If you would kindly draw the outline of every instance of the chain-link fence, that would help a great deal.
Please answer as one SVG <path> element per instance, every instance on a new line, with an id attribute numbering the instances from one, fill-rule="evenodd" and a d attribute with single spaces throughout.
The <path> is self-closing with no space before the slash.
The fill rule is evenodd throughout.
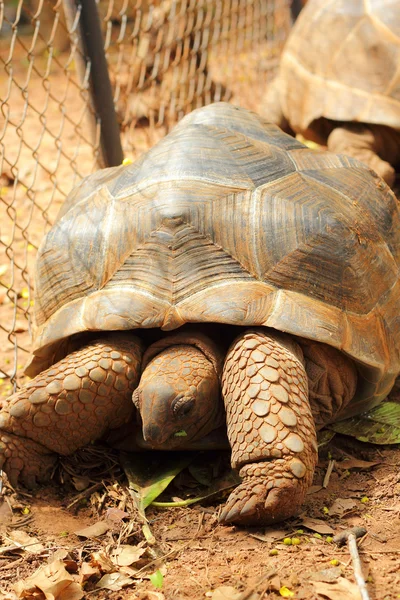
<path id="1" fill-rule="evenodd" d="M 97 88 L 97 98 L 93 96 L 93 66 L 104 55 L 99 47 L 90 61 L 82 34 L 85 10 L 93 2 L 74 0 L 0 0 L 0 128 L 1 158 L 0 211 L 0 395 L 8 395 L 20 376 L 30 348 L 30 315 L 34 300 L 31 276 L 36 250 L 43 235 L 54 219 L 65 196 L 81 178 L 110 160 L 104 153 L 111 146 L 118 146 L 119 140 L 104 140 L 99 115 L 107 90 Z M 229 100 L 254 110 L 258 109 L 268 81 L 274 73 L 282 46 L 290 26 L 289 0 L 100 0 L 97 5 L 105 55 L 107 61 L 115 113 L 103 115 L 103 124 L 118 123 L 123 153 L 133 159 L 162 137 L 177 120 L 192 109 L 214 101 Z M 100 86 L 108 78 L 100 78 Z"/>

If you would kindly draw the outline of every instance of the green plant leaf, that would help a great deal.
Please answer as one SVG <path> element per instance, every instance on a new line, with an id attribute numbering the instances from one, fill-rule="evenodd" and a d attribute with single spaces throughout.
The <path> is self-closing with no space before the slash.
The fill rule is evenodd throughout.
<path id="1" fill-rule="evenodd" d="M 181 501 L 159 502 L 154 501 L 151 506 L 161 507 L 159 508 L 176 507 L 182 507 L 201 502 L 202 500 L 207 499 L 215 495 L 219 494 L 223 491 L 237 486 L 241 481 L 241 479 L 235 471 L 229 470 L 224 476 L 217 479 L 201 495 L 194 498 L 190 498 Z"/>
<path id="2" fill-rule="evenodd" d="M 120 461 L 128 480 L 130 489 L 134 491 L 136 497 L 138 510 L 143 514 L 145 509 L 164 491 L 172 480 L 186 467 L 192 462 L 197 455 L 195 452 L 147 452 L 145 453 L 121 453 L 120 457 Z"/>
<path id="3" fill-rule="evenodd" d="M 352 418 L 329 425 L 328 428 L 336 432 L 354 437 L 360 441 L 376 444 L 400 444 L 400 403 L 396 402 L 388 401 L 381 404 L 367 412 Z"/>
<path id="4" fill-rule="evenodd" d="M 152 574 L 151 574 L 149 578 L 154 587 L 161 589 L 163 585 L 163 576 L 160 570 L 157 570 L 157 571 Z"/>
<path id="5" fill-rule="evenodd" d="M 326 445 L 332 440 L 335 435 L 335 431 L 334 431 L 327 429 L 323 429 L 317 432 L 317 438 L 318 448 L 321 448 Z"/>

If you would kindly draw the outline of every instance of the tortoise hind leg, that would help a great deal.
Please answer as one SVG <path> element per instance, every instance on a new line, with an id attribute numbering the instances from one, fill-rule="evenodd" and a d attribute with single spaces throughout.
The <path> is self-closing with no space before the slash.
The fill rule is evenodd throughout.
<path id="1" fill-rule="evenodd" d="M 223 393 L 227 416 L 228 435 L 232 450 L 232 466 L 238 469 L 243 481 L 231 494 L 221 515 L 220 521 L 249 525 L 259 525 L 281 520 L 294 515 L 299 511 L 312 480 L 317 458 L 316 432 L 308 398 L 307 377 L 300 347 L 288 337 L 281 334 L 258 330 L 248 330 L 235 340 L 227 354 L 223 374 Z"/>
<path id="2" fill-rule="evenodd" d="M 365 163 L 381 177 L 389 186 L 393 186 L 395 178 L 395 170 L 392 165 L 398 163 L 400 159 L 400 133 L 386 126 L 372 124 L 367 126 L 361 123 L 348 123 L 335 127 L 328 137 L 327 143 L 328 149 L 336 153 L 342 153 L 353 157 Z"/>
<path id="3" fill-rule="evenodd" d="M 129 420 L 133 412 L 132 393 L 139 381 L 142 350 L 140 341 L 132 336 L 117 335 L 107 340 L 99 340 L 72 353 L 33 379 L 7 401 L 0 412 L 0 468 L 4 469 L 13 485 L 20 481 L 31 488 L 39 481 L 46 480 L 58 454 L 67 455 L 101 437 L 106 430 L 118 427 Z"/>

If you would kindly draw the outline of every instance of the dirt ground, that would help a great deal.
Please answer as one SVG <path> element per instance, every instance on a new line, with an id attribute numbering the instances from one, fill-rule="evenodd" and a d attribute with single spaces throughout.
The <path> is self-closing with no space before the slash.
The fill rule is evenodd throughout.
<path id="1" fill-rule="evenodd" d="M 158 599 L 249 598 L 254 599 L 288 597 L 303 599 L 331 598 L 335 600 L 359 598 L 356 590 L 346 582 L 354 582 L 354 572 L 347 546 L 339 547 L 331 541 L 333 535 L 348 527 L 363 526 L 367 532 L 359 543 L 359 550 L 371 600 L 394 600 L 400 598 L 400 449 L 378 448 L 337 435 L 322 452 L 314 481 L 301 515 L 275 527 L 248 529 L 218 525 L 218 514 L 223 502 L 180 508 L 156 509 L 150 507 L 146 512 L 154 539 L 152 546 L 145 542 L 137 512 L 129 508 L 125 480 L 120 476 L 97 478 L 98 486 L 93 494 L 72 491 L 70 485 L 54 484 L 32 495 L 15 493 L 6 485 L 0 511 L 2 515 L 0 561 L 2 598 L 13 598 L 13 584 L 24 579 L 41 567 L 53 564 L 60 555 L 68 571 L 80 582 L 91 566 L 94 572 L 83 583 L 86 597 L 116 600 L 140 598 Z M 98 589 L 94 586 L 107 571 L 106 557 L 112 557 L 117 548 L 127 546 L 146 549 L 140 558 L 127 566 L 111 565 L 111 570 L 121 577 L 128 577 L 126 588 L 117 591 Z M 108 524 L 108 530 L 97 537 L 84 538 L 76 533 L 98 522 Z M 183 498 L 194 491 L 180 481 L 167 496 Z M 163 574 L 161 587 L 157 589 L 148 577 L 159 571 Z M 322 486 L 330 460 L 336 460 L 327 487 Z M 12 539 L 27 544 L 25 550 L 18 549 Z M 229 586 L 225 595 L 216 595 L 221 586 Z M 15 538 L 15 533 L 23 532 L 31 538 Z M 22 598 L 43 598 L 28 594 Z M 102 570 L 93 569 L 101 562 Z M 186 485 L 191 478 L 186 471 Z M 294 543 L 287 545 L 288 538 Z"/>
<path id="2" fill-rule="evenodd" d="M 253 530 L 218 525 L 218 514 L 224 501 L 224 494 L 208 503 L 181 508 L 156 509 L 150 506 L 146 512 L 153 538 L 143 534 L 143 523 L 135 509 L 123 474 L 113 459 L 101 475 L 98 456 L 94 465 L 90 454 L 86 475 L 82 475 L 83 456 L 59 469 L 53 485 L 31 494 L 14 491 L 4 478 L 0 507 L 0 599 L 24 598 L 40 600 L 45 597 L 33 583 L 24 585 L 20 583 L 41 568 L 58 587 L 49 587 L 46 597 L 64 600 L 79 598 L 172 600 L 209 598 L 235 600 L 289 597 L 300 599 L 326 598 L 335 600 L 360 598 L 354 584 L 354 571 L 347 546 L 338 547 L 330 538 L 343 529 L 363 525 L 367 531 L 358 544 L 371 600 L 394 600 L 400 598 L 400 449 L 362 444 L 338 435 L 320 452 L 320 462 L 302 514 L 278 526 Z M 20 129 L 9 127 L 7 137 L 8 161 L 19 165 L 19 181 L 14 178 L 15 170 L 9 169 L 2 183 L 3 201 L 0 205 L 0 217 L 2 225 L 0 266 L 4 287 L 0 289 L 1 328 L 0 333 L 0 394 L 5 399 L 12 391 L 11 377 L 15 358 L 14 331 L 18 336 L 18 344 L 26 350 L 17 354 L 17 379 L 23 383 L 23 368 L 30 346 L 29 324 L 26 317 L 33 301 L 29 291 L 30 276 L 36 248 L 46 227 L 43 214 L 51 221 L 76 177 L 70 163 L 78 166 L 79 175 L 93 171 L 93 158 L 90 147 L 82 142 L 79 154 L 71 158 L 67 151 L 56 158 L 57 140 L 74 139 L 74 125 L 68 122 L 58 138 L 47 133 L 60 123 L 59 109 L 47 113 L 46 132 L 42 134 L 39 168 L 31 165 L 32 149 L 21 143 Z M 25 111 L 24 96 L 16 87 L 8 101 L 16 123 L 23 118 L 24 127 L 40 137 L 44 124 L 37 111 Z M 197 494 L 198 481 L 186 470 L 163 496 L 182 500 Z M 135 146 L 128 153 L 133 159 L 163 134 L 163 130 L 149 131 L 144 128 L 136 131 Z M 246 97 L 234 93 L 234 101 L 256 109 L 261 99 L 260 89 L 255 87 Z M 44 101 L 46 87 L 35 86 L 33 103 Z M 52 89 L 61 89 L 62 83 L 55 70 L 52 74 Z M 76 532 L 97 523 L 95 532 L 86 537 Z M 16 312 L 8 289 L 16 291 L 18 308 Z M 66 96 L 71 113 L 81 108 Z M 329 479 L 322 488 L 329 465 L 334 467 Z M 14 231 L 12 223 L 18 217 L 22 225 Z M 112 589 L 96 587 L 101 580 Z M 210 458 L 204 457 L 204 464 L 210 466 Z M 26 159 L 18 158 L 18 147 Z M 29 213 L 33 198 L 34 211 Z"/>

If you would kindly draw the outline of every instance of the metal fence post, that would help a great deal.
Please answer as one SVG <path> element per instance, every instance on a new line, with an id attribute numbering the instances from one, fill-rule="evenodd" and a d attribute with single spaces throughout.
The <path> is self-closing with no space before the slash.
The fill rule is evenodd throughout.
<path id="1" fill-rule="evenodd" d="M 100 120 L 100 132 L 101 166 L 107 167 L 119 165 L 123 159 L 123 153 L 120 136 L 120 131 L 114 106 L 113 95 L 104 48 L 104 43 L 99 15 L 95 0 L 75 0 L 76 7 L 80 10 L 79 31 L 82 50 L 86 63 L 90 63 L 90 71 L 89 80 L 91 100 L 96 119 Z M 74 0 L 67 0 L 68 4 Z"/>

